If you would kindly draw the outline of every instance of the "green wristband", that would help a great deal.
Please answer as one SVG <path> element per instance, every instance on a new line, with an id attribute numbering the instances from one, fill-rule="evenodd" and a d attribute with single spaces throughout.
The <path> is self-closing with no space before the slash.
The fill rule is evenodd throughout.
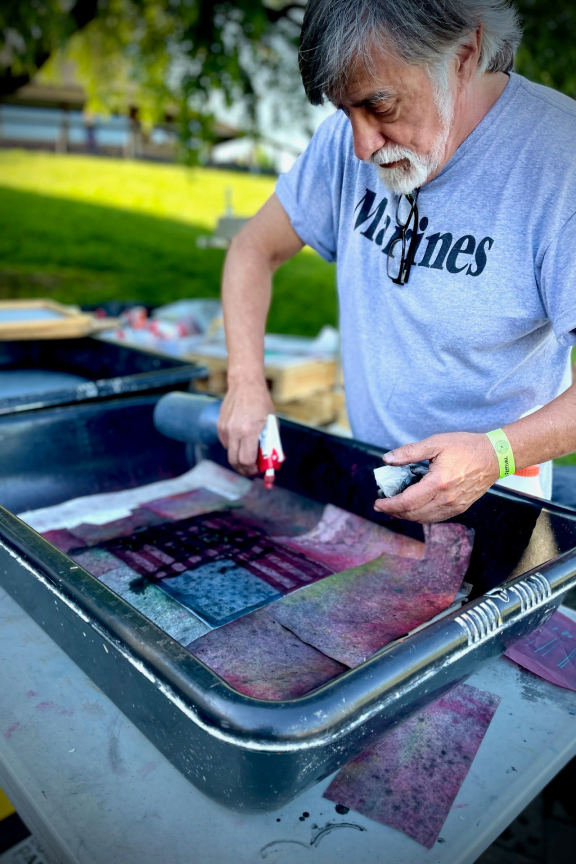
<path id="1" fill-rule="evenodd" d="M 486 434 L 491 443 L 494 448 L 498 461 L 500 470 L 500 479 L 504 478 L 515 473 L 515 464 L 511 446 L 509 441 L 505 433 L 502 429 L 497 429 Z"/>

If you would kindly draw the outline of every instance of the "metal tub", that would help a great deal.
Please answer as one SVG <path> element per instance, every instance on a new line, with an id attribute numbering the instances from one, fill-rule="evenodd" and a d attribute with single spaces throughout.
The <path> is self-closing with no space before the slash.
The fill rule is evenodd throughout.
<path id="1" fill-rule="evenodd" d="M 576 579 L 576 511 L 510 492 L 490 491 L 458 520 L 476 530 L 475 546 L 467 580 L 474 584 L 473 598 L 463 609 L 382 650 L 365 663 L 303 697 L 285 702 L 268 702 L 241 695 L 128 604 L 9 512 L 56 503 L 80 495 L 125 488 L 176 475 L 190 467 L 184 446 L 161 437 L 152 426 L 153 397 L 148 396 L 0 417 L 0 501 L 0 583 L 195 786 L 224 806 L 252 812 L 275 810 L 370 746 L 377 737 L 429 703 L 546 620 Z M 382 456 L 377 449 L 286 422 L 281 429 L 288 462 L 279 475 L 281 485 L 325 503 L 330 502 L 381 524 L 389 522 L 371 509 L 376 490 L 371 472 Z M 393 520 L 388 526 L 413 535 L 421 530 L 418 526 Z M 224 451 L 216 446 L 204 454 L 226 465 Z"/>

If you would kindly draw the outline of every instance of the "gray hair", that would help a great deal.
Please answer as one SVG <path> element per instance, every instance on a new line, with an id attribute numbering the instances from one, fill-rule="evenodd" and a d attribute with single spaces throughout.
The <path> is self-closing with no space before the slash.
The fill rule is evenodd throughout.
<path id="1" fill-rule="evenodd" d="M 369 70 L 371 49 L 376 48 L 395 55 L 408 64 L 426 66 L 432 73 L 433 80 L 459 45 L 482 24 L 483 30 L 478 72 L 510 71 L 522 33 L 517 11 L 505 0 L 309 0 L 304 17 L 300 44 L 299 63 L 306 94 L 313 105 L 321 104 L 325 96 L 336 92 L 346 83 L 350 70 L 361 60 Z"/>

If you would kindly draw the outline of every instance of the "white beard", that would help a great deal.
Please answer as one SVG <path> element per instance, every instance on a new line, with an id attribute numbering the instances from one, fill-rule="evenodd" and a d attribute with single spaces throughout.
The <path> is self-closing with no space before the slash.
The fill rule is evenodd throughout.
<path id="1" fill-rule="evenodd" d="M 453 99 L 441 109 L 442 127 L 436 138 L 430 151 L 427 155 L 423 156 L 408 148 L 393 144 L 387 145 L 374 153 L 367 161 L 376 165 L 380 181 L 393 193 L 399 195 L 410 194 L 423 185 L 430 176 L 441 166 L 445 156 L 446 148 L 454 114 Z M 382 167 L 383 164 L 399 161 L 406 160 L 401 164 L 391 168 Z"/>

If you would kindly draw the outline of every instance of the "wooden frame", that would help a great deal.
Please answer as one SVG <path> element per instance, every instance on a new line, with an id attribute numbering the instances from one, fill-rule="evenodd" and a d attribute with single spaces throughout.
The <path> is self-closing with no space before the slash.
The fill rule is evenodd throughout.
<path id="1" fill-rule="evenodd" d="M 0 341 L 17 340 L 79 338 L 116 326 L 118 321 L 112 318 L 100 319 L 89 313 L 85 313 L 77 306 L 68 306 L 49 299 L 38 299 L 26 300 L 8 300 L 0 301 Z M 12 311 L 24 313 L 22 320 L 2 321 L 3 313 Z M 38 309 L 38 318 L 34 319 L 33 315 L 25 316 L 27 311 L 33 312 Z M 41 317 L 43 313 L 53 313 L 45 317 Z"/>

